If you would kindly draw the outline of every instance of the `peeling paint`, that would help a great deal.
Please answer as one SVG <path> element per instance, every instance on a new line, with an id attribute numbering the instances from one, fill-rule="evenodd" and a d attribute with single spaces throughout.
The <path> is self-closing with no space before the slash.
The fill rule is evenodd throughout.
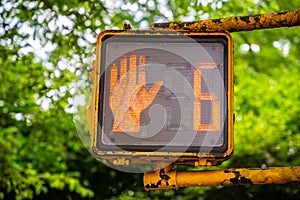
<path id="1" fill-rule="evenodd" d="M 154 189 L 159 187 L 160 184 L 161 186 L 161 181 L 158 181 L 157 184 L 149 184 L 145 185 L 145 188 L 148 189 Z"/>
<path id="2" fill-rule="evenodd" d="M 168 181 L 170 180 L 170 176 L 167 175 L 164 171 L 164 169 L 161 169 L 159 175 L 162 181 L 163 179 L 166 183 L 166 186 L 169 186 L 169 182 Z"/>
<path id="3" fill-rule="evenodd" d="M 167 187 L 171 186 L 173 189 L 175 186 L 176 185 L 171 185 L 170 186 L 169 181 L 171 178 L 165 171 L 165 169 L 160 169 L 158 174 L 160 179 L 155 183 L 147 184 L 144 186 L 146 190 L 156 189 L 160 189 L 162 185 L 163 182 L 165 182 L 165 186 Z"/>
<path id="4" fill-rule="evenodd" d="M 170 178 L 171 177 L 167 175 L 164 171 L 164 169 L 162 169 L 161 168 L 160 173 L 159 175 L 162 180 L 168 181 Z"/>
<path id="5" fill-rule="evenodd" d="M 239 17 L 239 19 L 236 20 L 241 20 L 247 23 L 250 23 L 250 17 L 248 16 L 241 16 L 243 17 Z"/>
<path id="6" fill-rule="evenodd" d="M 252 183 L 251 179 L 247 178 L 243 176 L 242 177 L 239 171 L 233 171 L 231 172 L 235 174 L 235 178 L 231 178 L 230 181 L 232 184 L 240 184 L 238 185 L 252 184 Z"/>

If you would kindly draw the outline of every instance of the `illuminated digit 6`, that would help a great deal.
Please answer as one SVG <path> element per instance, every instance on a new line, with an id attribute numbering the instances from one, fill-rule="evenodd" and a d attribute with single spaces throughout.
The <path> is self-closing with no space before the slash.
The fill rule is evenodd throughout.
<path id="1" fill-rule="evenodd" d="M 194 92 L 195 98 L 194 102 L 193 125 L 194 130 L 199 131 L 219 131 L 220 129 L 220 102 L 218 96 L 212 93 L 202 93 L 201 88 L 201 71 L 198 69 L 212 69 L 218 66 L 214 63 L 198 63 L 200 64 L 196 64 L 196 68 L 198 68 L 194 70 Z M 212 119 L 211 123 L 207 124 L 201 122 L 201 117 L 202 113 L 201 108 L 201 101 L 211 101 L 212 103 Z"/>

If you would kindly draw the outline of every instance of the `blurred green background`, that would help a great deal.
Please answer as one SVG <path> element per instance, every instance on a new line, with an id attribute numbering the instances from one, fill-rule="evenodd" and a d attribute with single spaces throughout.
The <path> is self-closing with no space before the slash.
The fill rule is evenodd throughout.
<path id="1" fill-rule="evenodd" d="M 213 0 L 183 1 L 179 0 L 91 1 L 71 0 L 59 1 L 49 0 L 45 1 L 1 0 L 0 8 L 0 199 L 176 199 L 300 199 L 300 185 L 256 185 L 182 188 L 178 190 L 151 191 L 147 192 L 143 189 L 142 174 L 132 174 L 116 171 L 104 165 L 91 156 L 78 136 L 73 120 L 73 115 L 81 105 L 72 98 L 78 93 L 78 80 L 89 83 L 88 72 L 91 68 L 97 34 L 106 29 L 122 29 L 124 21 L 129 22 L 134 29 L 147 29 L 151 22 L 189 21 L 274 12 L 299 9 L 300 5 L 299 1 L 261 0 Z M 235 151 L 233 157 L 217 168 L 293 166 L 300 165 L 300 44 L 300 27 L 294 27 L 233 33 L 235 55 L 234 59 L 235 71 Z"/>

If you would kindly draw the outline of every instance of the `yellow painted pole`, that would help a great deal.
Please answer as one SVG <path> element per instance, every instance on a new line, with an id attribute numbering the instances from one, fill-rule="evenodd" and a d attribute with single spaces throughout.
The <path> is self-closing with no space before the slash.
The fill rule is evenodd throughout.
<path id="1" fill-rule="evenodd" d="M 168 171 L 164 169 L 158 171 L 152 172 L 148 172 L 144 173 L 144 186 L 146 190 L 167 189 L 177 189 L 180 187 L 203 186 L 235 185 L 256 184 L 275 184 L 296 183 L 300 184 L 300 167 L 298 166 L 296 167 L 286 167 L 263 169 L 249 169 L 245 168 L 237 169 L 213 170 L 194 171 L 190 171 L 180 172 L 174 170 Z"/>
<path id="2" fill-rule="evenodd" d="M 206 20 L 202 20 L 194 22 L 182 22 L 160 23 L 154 23 L 150 24 L 150 28 L 160 28 L 178 31 L 186 30 L 187 31 L 227 31 L 232 32 L 245 31 L 249 31 L 259 29 L 286 27 L 299 26 L 300 24 L 300 8 L 298 10 L 265 14 L 252 15 L 248 16 L 241 16 L 224 18 L 218 19 Z"/>

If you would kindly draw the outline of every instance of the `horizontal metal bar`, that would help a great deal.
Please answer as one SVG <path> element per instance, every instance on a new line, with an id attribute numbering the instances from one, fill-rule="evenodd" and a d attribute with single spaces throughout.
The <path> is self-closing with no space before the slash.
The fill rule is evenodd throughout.
<path id="1" fill-rule="evenodd" d="M 158 171 L 152 172 L 148 172 L 144 173 L 144 186 L 146 190 L 167 189 L 177 189 L 180 187 L 203 186 L 235 185 L 256 184 L 275 184 L 296 183 L 300 184 L 300 167 L 299 166 L 295 167 L 285 167 L 262 169 L 252 169 L 242 168 L 236 169 L 214 170 L 192 171 L 185 171 L 183 172 L 179 171 L 162 169 Z"/>
<path id="2" fill-rule="evenodd" d="M 233 32 L 244 31 L 248 31 L 260 29 L 274 28 L 285 27 L 300 26 L 300 8 L 298 10 L 265 14 L 252 15 L 248 16 L 240 16 L 208 20 L 203 20 L 192 22 L 182 22 L 160 23 L 154 23 L 150 24 L 150 28 L 161 28 L 178 31 L 186 30 L 187 31 L 204 31 L 202 32 L 211 31 L 226 31 Z"/>

